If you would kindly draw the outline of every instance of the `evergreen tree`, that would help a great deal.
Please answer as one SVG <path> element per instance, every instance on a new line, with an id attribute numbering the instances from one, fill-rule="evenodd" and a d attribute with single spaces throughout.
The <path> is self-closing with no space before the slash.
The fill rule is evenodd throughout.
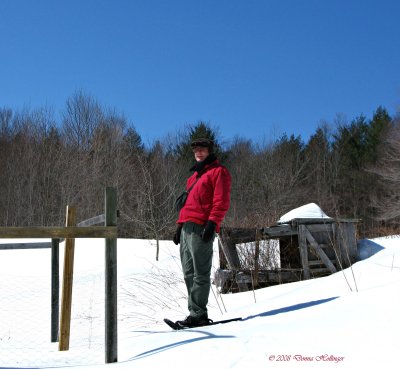
<path id="1" fill-rule="evenodd" d="M 379 107 L 374 114 L 368 128 L 368 135 L 366 141 L 366 163 L 371 164 L 375 164 L 379 158 L 382 147 L 381 147 L 387 133 L 391 126 L 392 120 L 387 111 L 383 107 Z"/>
<path id="2" fill-rule="evenodd" d="M 352 121 L 350 125 L 346 125 L 339 127 L 334 143 L 334 156 L 336 164 L 336 173 L 334 184 L 334 193 L 336 200 L 336 212 L 342 216 L 362 219 L 364 221 L 360 225 L 361 232 L 375 227 L 375 210 L 372 204 L 372 200 L 379 191 L 379 187 L 376 175 L 370 170 L 379 157 L 379 152 L 386 132 L 390 126 L 391 120 L 386 111 L 382 108 L 378 108 L 372 120 L 368 121 L 363 115 Z"/>
<path id="3" fill-rule="evenodd" d="M 188 132 L 182 140 L 176 147 L 176 151 L 178 159 L 181 163 L 188 165 L 193 162 L 193 154 L 192 149 L 190 145 L 194 139 L 203 138 L 208 138 L 214 142 L 214 152 L 218 158 L 222 161 L 224 161 L 225 157 L 218 141 L 217 134 L 207 123 L 201 121 L 195 125 L 189 127 Z"/>
<path id="4" fill-rule="evenodd" d="M 134 153 L 138 152 L 142 152 L 144 151 L 144 147 L 141 136 L 138 133 L 134 127 L 129 127 L 126 133 L 125 133 L 123 141 L 124 141 L 124 145 L 129 152 Z"/>
<path id="5" fill-rule="evenodd" d="M 335 140 L 333 146 L 334 146 L 334 150 L 340 159 L 340 169 L 343 173 L 352 170 L 360 170 L 365 162 L 365 160 L 367 149 L 368 130 L 369 130 L 367 121 L 365 117 L 362 115 L 353 120 L 349 125 L 338 126 L 338 133 L 334 136 Z"/>
<path id="6" fill-rule="evenodd" d="M 311 136 L 304 150 L 304 156 L 306 169 L 305 170 L 307 177 L 307 184 L 305 187 L 306 191 L 305 192 L 309 197 L 309 201 L 317 203 L 322 209 L 326 209 L 326 211 L 332 207 L 331 201 L 331 177 L 332 173 L 331 152 L 331 144 L 329 140 L 327 127 L 319 127 L 314 135 Z"/>

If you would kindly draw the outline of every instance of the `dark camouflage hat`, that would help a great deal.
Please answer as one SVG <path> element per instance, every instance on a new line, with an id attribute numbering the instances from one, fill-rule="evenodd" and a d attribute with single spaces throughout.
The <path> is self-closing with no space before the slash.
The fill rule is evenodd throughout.
<path id="1" fill-rule="evenodd" d="M 211 139 L 205 138 L 198 138 L 193 140 L 192 139 L 191 146 L 192 148 L 199 147 L 207 147 L 209 150 L 209 152 L 212 152 L 214 147 L 214 143 Z"/>

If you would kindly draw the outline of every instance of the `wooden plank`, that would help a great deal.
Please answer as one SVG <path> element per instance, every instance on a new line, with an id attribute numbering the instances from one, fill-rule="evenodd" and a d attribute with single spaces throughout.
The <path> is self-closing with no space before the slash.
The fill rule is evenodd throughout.
<path id="1" fill-rule="evenodd" d="M 101 214 L 101 215 L 96 216 L 78 223 L 77 226 L 80 227 L 87 227 L 102 224 L 106 223 L 105 222 L 105 214 Z"/>
<path id="2" fill-rule="evenodd" d="M 303 224 L 308 224 L 306 225 L 313 224 L 325 224 L 334 223 L 336 219 L 332 218 L 296 218 L 292 220 L 291 219 L 290 223 L 298 225 Z"/>
<path id="3" fill-rule="evenodd" d="M 321 232 L 324 233 L 332 233 L 333 231 L 333 229 L 334 223 L 330 223 L 326 224 L 306 224 L 307 228 L 312 234 Z"/>
<path id="4" fill-rule="evenodd" d="M 11 239 L 20 238 L 51 238 L 49 239 L 58 238 L 117 238 L 117 226 L 111 226 L 103 227 L 105 226 L 82 227 L 72 226 L 70 227 L 0 227 L 0 238 L 7 238 Z"/>
<path id="5" fill-rule="evenodd" d="M 51 342 L 58 342 L 59 324 L 59 245 L 60 239 L 52 239 L 51 250 Z"/>
<path id="6" fill-rule="evenodd" d="M 297 227 L 292 227 L 291 225 L 287 224 L 277 225 L 279 226 L 268 227 L 264 228 L 261 230 L 265 237 L 270 238 L 277 238 L 287 236 L 297 235 L 298 233 Z"/>
<path id="7" fill-rule="evenodd" d="M 285 271 L 279 270 L 277 271 L 267 271 L 267 282 L 272 283 L 280 283 L 278 284 L 293 282 L 301 280 L 301 272 L 289 271 Z M 262 278 L 261 281 L 263 281 Z"/>
<path id="8" fill-rule="evenodd" d="M 237 273 L 235 276 L 235 281 L 239 284 L 245 284 L 245 285 L 253 283 L 252 282 L 252 276 L 247 274 L 241 273 Z"/>
<path id="9" fill-rule="evenodd" d="M 110 238 L 105 240 L 105 325 L 105 356 L 106 363 L 118 362 L 118 342 L 117 309 L 117 238 Z M 105 226 L 117 226 L 117 196 L 116 189 L 114 188 L 107 187 L 105 191 Z"/>
<path id="10" fill-rule="evenodd" d="M 360 219 L 346 218 L 336 218 L 336 221 L 340 223 L 357 223 L 363 220 Z"/>
<path id="11" fill-rule="evenodd" d="M 313 266 L 315 266 L 324 265 L 323 261 L 319 260 L 314 260 L 310 261 L 310 259 L 308 263 L 310 267 Z"/>
<path id="12" fill-rule="evenodd" d="M 306 279 L 310 279 L 310 270 L 308 262 L 308 255 L 306 238 L 305 234 L 306 226 L 304 225 L 299 225 L 298 230 L 298 235 L 300 254 L 303 270 L 303 278 Z"/>
<path id="13" fill-rule="evenodd" d="M 315 269 L 311 269 L 311 273 L 314 275 L 324 273 L 329 273 L 330 275 L 331 271 L 327 268 L 317 268 Z"/>
<path id="14" fill-rule="evenodd" d="M 75 239 L 67 238 L 65 242 L 64 267 L 63 274 L 63 286 L 62 290 L 61 313 L 59 347 L 59 351 L 64 351 L 69 350 L 70 331 L 72 296 L 73 274 Z M 68 205 L 67 209 L 66 222 L 66 226 L 74 226 L 76 223 L 76 211 L 74 207 L 69 207 Z"/>
<path id="15" fill-rule="evenodd" d="M 224 228 L 223 231 L 224 235 L 228 236 L 230 239 L 235 240 L 236 243 L 242 243 L 251 242 L 255 240 L 257 228 Z"/>
<path id="16" fill-rule="evenodd" d="M 230 270 L 236 271 L 241 269 L 240 260 L 237 251 L 236 245 L 229 237 L 224 231 L 223 236 L 218 234 L 218 241 L 221 248 L 222 249 L 228 264 Z M 235 277 L 240 292 L 244 292 L 248 290 L 247 284 L 241 283 L 239 277 L 239 280 Z"/>
<path id="17" fill-rule="evenodd" d="M 321 260 L 316 260 L 310 261 L 309 259 L 309 263 L 310 267 L 312 266 L 325 265 L 323 261 Z M 330 260 L 335 266 L 336 260 L 334 260 L 330 259 Z"/>
<path id="18" fill-rule="evenodd" d="M 40 242 L 38 243 L 8 243 L 0 244 L 0 250 L 7 250 L 26 249 L 40 249 L 51 248 L 53 243 L 49 242 Z"/>
<path id="19" fill-rule="evenodd" d="M 355 222 L 337 223 L 336 232 L 336 241 L 338 257 L 343 267 L 350 267 L 356 259 L 357 255 L 357 246 L 356 233 Z"/>
<path id="20" fill-rule="evenodd" d="M 328 269 L 333 273 L 337 272 L 336 268 L 328 257 L 322 249 L 315 240 L 314 238 L 306 226 L 301 226 L 305 228 L 304 229 L 303 231 L 307 240 L 312 248 L 316 251 L 319 256 Z"/>
<path id="21" fill-rule="evenodd" d="M 249 283 L 252 283 L 252 279 L 251 276 L 247 276 L 242 273 L 243 272 L 237 272 L 239 273 L 235 273 L 235 280 L 238 286 L 240 292 L 244 292 L 249 291 L 248 284 L 247 286 L 247 281 L 245 282 L 243 278 L 245 277 L 245 276 L 249 278 Z"/>
<path id="22" fill-rule="evenodd" d="M 227 261 L 229 269 L 233 270 L 237 270 L 241 268 L 240 264 L 240 260 L 237 252 L 236 245 L 237 244 L 232 243 L 228 237 L 224 237 L 221 235 L 219 235 L 218 238 L 219 243 Z"/>
<path id="23" fill-rule="evenodd" d="M 259 271 L 258 276 L 259 283 L 284 283 L 298 281 L 300 280 L 300 273 L 297 274 L 295 271 L 285 271 L 279 270 L 275 271 L 263 270 L 264 271 Z M 246 284 L 252 284 L 252 276 L 247 273 L 238 273 L 235 277 L 237 283 Z M 221 285 L 217 287 L 222 287 Z"/>

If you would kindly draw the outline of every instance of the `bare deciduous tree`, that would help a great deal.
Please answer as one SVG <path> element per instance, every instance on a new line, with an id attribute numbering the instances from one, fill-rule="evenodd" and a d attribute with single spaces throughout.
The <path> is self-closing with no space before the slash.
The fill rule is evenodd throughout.
<path id="1" fill-rule="evenodd" d="M 178 182 L 178 172 L 175 166 L 175 162 L 166 158 L 161 143 L 157 141 L 150 153 L 146 155 L 142 153 L 137 153 L 137 160 L 142 178 L 142 185 L 132 190 L 132 194 L 135 198 L 137 202 L 136 212 L 132 212 L 131 209 L 124 209 L 125 216 L 129 218 L 132 222 L 140 225 L 145 231 L 147 235 L 156 240 L 157 244 L 157 249 L 156 260 L 158 260 L 159 242 L 162 236 L 166 236 L 172 233 L 171 225 L 174 221 L 177 215 L 174 206 L 174 202 L 176 197 Z"/>
<path id="2" fill-rule="evenodd" d="M 393 120 L 393 124 L 387 135 L 385 143 L 382 150 L 382 156 L 377 166 L 371 170 L 380 177 L 383 190 L 374 200 L 375 205 L 379 212 L 378 218 L 382 220 L 393 221 L 397 222 L 400 218 L 400 116 Z"/>

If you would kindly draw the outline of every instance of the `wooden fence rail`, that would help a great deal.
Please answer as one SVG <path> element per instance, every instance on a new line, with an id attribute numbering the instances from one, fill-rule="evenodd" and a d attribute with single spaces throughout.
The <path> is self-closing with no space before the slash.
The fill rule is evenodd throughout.
<path id="1" fill-rule="evenodd" d="M 38 243 L 8 243 L 0 244 L 0 250 L 6 250 L 25 249 L 38 249 L 51 248 L 52 244 L 51 242 L 42 242 Z"/>
<path id="2" fill-rule="evenodd" d="M 11 239 L 38 238 L 48 238 L 46 239 L 61 238 L 117 238 L 117 226 L 98 226 L 84 227 L 72 226 L 70 227 L 0 227 L 0 238 Z"/>

